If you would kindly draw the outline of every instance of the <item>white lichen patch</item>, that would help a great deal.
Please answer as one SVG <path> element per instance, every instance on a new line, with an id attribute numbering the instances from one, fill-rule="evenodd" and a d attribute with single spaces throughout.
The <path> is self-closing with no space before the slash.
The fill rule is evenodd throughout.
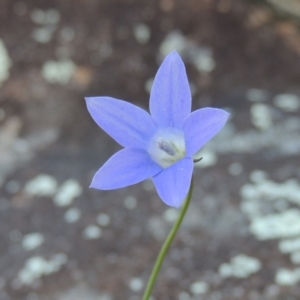
<path id="1" fill-rule="evenodd" d="M 76 197 L 79 197 L 82 193 L 82 188 L 80 184 L 79 184 L 77 180 L 70 179 L 66 181 L 65 181 L 59 189 L 57 193 L 54 197 L 53 200 L 55 204 L 56 205 L 62 207 L 70 205 Z"/>
<path id="2" fill-rule="evenodd" d="M 206 46 L 201 45 L 201 46 L 198 45 L 193 41 L 187 38 L 179 31 L 176 30 L 171 32 L 167 35 L 163 41 L 160 46 L 159 57 L 163 58 L 171 52 L 175 50 L 180 53 L 183 58 L 188 61 L 191 62 L 200 73 L 209 73 L 215 69 L 216 63 L 214 59 L 212 49 Z"/>
<path id="3" fill-rule="evenodd" d="M 255 183 L 259 184 L 265 182 L 263 181 L 267 181 L 268 177 L 268 174 L 264 171 L 260 170 L 255 170 L 251 172 L 249 177 L 252 182 Z"/>
<path id="4" fill-rule="evenodd" d="M 196 160 L 202 158 L 202 159 L 194 164 L 196 166 L 194 167 L 204 168 L 212 166 L 216 164 L 218 159 L 216 153 L 206 147 L 207 148 L 202 149 L 197 153 L 194 155 L 193 159 Z"/>
<path id="5" fill-rule="evenodd" d="M 44 236 L 40 233 L 30 233 L 32 234 L 28 234 L 23 237 L 22 244 L 23 248 L 28 251 L 33 250 L 43 244 L 44 240 Z"/>
<path id="6" fill-rule="evenodd" d="M 95 225 L 88 225 L 83 231 L 83 237 L 88 240 L 95 239 L 96 239 L 100 238 L 102 234 L 102 229 Z"/>
<path id="7" fill-rule="evenodd" d="M 251 115 L 251 120 L 254 126 L 261 130 L 265 130 L 269 129 L 272 125 L 272 118 L 270 109 L 268 105 L 260 103 L 256 103 L 251 106 L 251 111 L 250 109 Z"/>
<path id="8" fill-rule="evenodd" d="M 147 228 L 156 240 L 160 241 L 166 238 L 166 231 L 165 222 L 160 217 L 156 216 L 151 216 L 148 220 L 147 224 Z"/>
<path id="9" fill-rule="evenodd" d="M 287 286 L 292 285 L 294 285 L 300 281 L 300 268 L 297 268 L 293 270 L 282 268 L 277 271 L 275 278 L 275 282 L 279 285 Z"/>
<path id="10" fill-rule="evenodd" d="M 191 300 L 191 298 L 190 294 L 184 291 L 180 292 L 177 299 L 180 300 Z"/>
<path id="11" fill-rule="evenodd" d="M 142 182 L 142 186 L 144 190 L 149 191 L 153 191 L 155 188 L 153 182 L 149 177 L 148 179 L 147 179 Z"/>
<path id="12" fill-rule="evenodd" d="M 68 83 L 72 77 L 76 69 L 76 67 L 75 63 L 71 60 L 65 59 L 67 60 L 53 61 L 48 61 L 43 64 L 42 69 L 42 74 L 46 81 L 50 83 L 57 83 L 63 85 Z"/>
<path id="13" fill-rule="evenodd" d="M 74 223 L 78 221 L 80 219 L 81 215 L 81 211 L 77 208 L 71 208 L 67 210 L 64 215 L 64 220 L 68 223 Z"/>
<path id="14" fill-rule="evenodd" d="M 240 132 L 235 128 L 231 122 L 227 123 L 217 136 L 209 142 L 209 148 L 218 153 L 231 153 L 235 154 L 248 153 L 256 153 L 260 151 L 271 152 L 279 157 L 285 157 L 293 155 L 298 155 L 300 151 L 300 141 L 299 137 L 300 127 L 300 119 L 297 117 L 290 116 L 292 117 L 285 118 L 280 121 L 276 120 L 268 130 L 259 131 L 254 129 L 242 132 Z"/>
<path id="15" fill-rule="evenodd" d="M 290 239 L 286 239 L 279 242 L 279 248 L 282 253 L 290 253 L 298 251 L 300 251 L 300 237 L 296 237 L 298 238 Z"/>
<path id="16" fill-rule="evenodd" d="M 190 287 L 190 292 L 195 295 L 201 295 L 207 293 L 209 289 L 209 287 L 208 283 L 201 281 L 197 281 L 193 283 L 192 283 Z"/>
<path id="17" fill-rule="evenodd" d="M 300 98 L 298 95 L 292 94 L 281 94 L 274 97 L 274 103 L 277 107 L 286 112 L 293 112 L 299 109 L 300 107 Z"/>
<path id="18" fill-rule="evenodd" d="M 31 15 L 30 15 L 33 22 L 39 25 L 56 24 L 60 21 L 60 13 L 58 10 L 54 9 L 43 10 L 39 9 L 34 9 L 33 11 L 32 9 Z"/>
<path id="19" fill-rule="evenodd" d="M 0 88 L 2 84 L 2 83 L 9 78 L 9 71 L 12 64 L 11 60 L 8 54 L 8 52 L 3 41 L 0 38 Z"/>
<path id="20" fill-rule="evenodd" d="M 235 257 L 231 259 L 229 263 L 224 263 L 220 265 L 219 269 L 219 273 L 222 277 L 226 278 L 229 277 L 246 278 L 253 274 L 257 272 L 261 269 L 261 262 L 257 259 L 256 258 L 247 256 L 243 254 L 240 254 Z"/>
<path id="21" fill-rule="evenodd" d="M 0 280 L 0 291 L 3 290 L 3 289 L 6 285 L 7 284 L 7 280 L 3 277 L 1 275 Z"/>
<path id="22" fill-rule="evenodd" d="M 179 213 L 178 209 L 172 208 L 167 208 L 164 212 L 163 217 L 165 221 L 169 222 L 173 222 L 177 220 Z"/>
<path id="23" fill-rule="evenodd" d="M 66 289 L 57 289 L 57 291 L 54 295 L 53 299 L 58 300 L 112 300 L 114 299 L 110 293 L 103 291 L 95 290 L 83 283 L 83 284 L 79 283 L 75 283 L 75 285 L 71 286 Z M 41 298 L 27 299 L 28 297 L 27 296 L 26 300 L 38 300 Z"/>
<path id="24" fill-rule="evenodd" d="M 129 282 L 129 287 L 132 291 L 137 292 L 141 291 L 144 286 L 143 280 L 140 278 L 132 278 Z"/>
<path id="25" fill-rule="evenodd" d="M 23 285 L 31 285 L 34 281 L 38 279 L 42 276 L 51 274 L 59 271 L 63 265 L 67 262 L 68 259 L 66 255 L 62 253 L 54 255 L 51 259 L 47 260 L 40 256 L 35 256 L 28 259 L 25 263 L 24 267 L 20 270 L 18 274 L 18 278 Z"/>
<path id="26" fill-rule="evenodd" d="M 60 32 L 60 35 L 62 39 L 66 42 L 71 42 L 74 38 L 76 34 L 75 30 L 73 28 L 69 27 L 63 27 Z"/>
<path id="27" fill-rule="evenodd" d="M 124 205 L 127 209 L 131 210 L 135 208 L 137 204 L 137 199 L 133 196 L 127 196 L 124 200 Z"/>
<path id="28" fill-rule="evenodd" d="M 151 31 L 149 27 L 149 26 L 145 25 L 147 24 L 140 23 L 136 25 L 135 26 L 133 30 L 134 35 L 138 43 L 143 44 L 147 44 L 147 43 L 149 40 L 151 35 Z"/>
<path id="29" fill-rule="evenodd" d="M 55 26 L 45 26 L 43 27 L 34 29 L 31 35 L 34 40 L 39 43 L 44 44 L 48 43 L 51 40 L 56 28 Z"/>
<path id="30" fill-rule="evenodd" d="M 206 47 L 195 47 L 189 51 L 190 53 L 190 58 L 192 62 L 200 73 L 207 73 L 212 72 L 216 65 L 215 59 L 214 61 L 212 50 L 210 48 Z"/>
<path id="31" fill-rule="evenodd" d="M 241 209 L 249 219 L 250 223 L 249 231 L 259 240 L 280 239 L 278 246 L 280 251 L 285 254 L 290 254 L 290 259 L 293 264 L 300 264 L 300 210 L 295 206 L 300 206 L 300 185 L 297 179 L 290 179 L 282 183 L 278 183 L 270 180 L 266 172 L 259 170 L 255 170 L 250 174 L 250 178 L 253 183 L 249 183 L 243 186 L 241 190 L 242 201 L 241 204 Z M 297 283 L 300 279 L 299 270 L 278 269 L 275 280 L 278 285 L 292 285 Z"/>
<path id="32" fill-rule="evenodd" d="M 0 107 L 0 123 L 3 119 L 4 121 L 4 119 L 6 115 L 6 113 L 4 109 Z"/>
<path id="33" fill-rule="evenodd" d="M 57 23 L 58 23 L 60 19 L 60 12 L 54 9 L 43 10 L 39 9 L 34 9 L 31 13 L 31 18 L 33 22 L 39 25 L 41 25 L 41 27 L 37 28 L 34 29 L 31 35 L 32 37 L 36 42 L 44 44 L 49 42 L 52 38 L 55 31 L 57 27 Z"/>
<path id="34" fill-rule="evenodd" d="M 251 220 L 250 229 L 251 233 L 255 235 L 257 239 L 262 240 L 284 238 L 286 238 L 295 236 L 300 235 L 300 210 L 296 209 L 290 209 L 280 213 L 272 214 L 265 216 L 257 217 Z"/>
<path id="35" fill-rule="evenodd" d="M 15 230 L 11 230 L 8 235 L 9 239 L 13 242 L 19 242 L 22 238 L 22 233 L 17 229 L 13 229 Z"/>
<path id="36" fill-rule="evenodd" d="M 41 174 L 27 182 L 24 188 L 24 192 L 28 195 L 33 196 L 51 196 L 56 193 L 57 187 L 57 182 L 55 178 L 49 175 L 45 174 Z"/>
<path id="37" fill-rule="evenodd" d="M 246 95 L 247 100 L 254 102 L 262 102 L 268 100 L 269 96 L 269 92 L 265 90 L 254 88 L 250 88 L 252 89 L 247 90 Z"/>
<path id="38" fill-rule="evenodd" d="M 105 227 L 109 225 L 110 223 L 110 219 L 109 215 L 108 215 L 104 213 L 101 213 L 97 215 L 97 222 L 100 226 Z"/>
<path id="39" fill-rule="evenodd" d="M 274 202 L 282 200 L 295 204 L 300 205 L 300 185 L 296 179 L 290 179 L 284 182 L 280 183 L 275 182 L 264 178 L 265 174 L 257 172 L 255 173 L 253 172 L 250 176 L 253 182 L 256 181 L 253 185 L 249 183 L 242 186 L 240 193 L 243 199 L 243 202 L 250 202 L 252 203 L 257 202 L 261 202 L 261 207 L 264 205 L 263 200 Z M 243 210 L 246 214 L 248 212 Z"/>
<path id="40" fill-rule="evenodd" d="M 228 173 L 233 176 L 238 176 L 242 174 L 244 170 L 243 165 L 241 163 L 235 162 L 231 164 L 230 164 L 228 168 Z"/>
<path id="41" fill-rule="evenodd" d="M 20 183 L 18 181 L 14 180 L 10 180 L 5 186 L 5 190 L 10 194 L 14 194 L 18 192 L 20 189 Z"/>
<path id="42" fill-rule="evenodd" d="M 195 95 L 197 91 L 197 87 L 193 82 L 189 82 L 189 86 L 191 91 L 191 95 L 194 96 Z"/>
<path id="43" fill-rule="evenodd" d="M 149 78 L 145 83 L 145 87 L 144 85 L 146 92 L 150 94 L 152 87 L 154 79 L 155 78 Z"/>
<path id="44" fill-rule="evenodd" d="M 298 265 L 299 263 L 300 265 L 300 251 L 296 251 L 298 252 L 293 252 L 290 256 L 290 258 L 291 262 Z"/>
<path id="45" fill-rule="evenodd" d="M 173 31 L 168 34 L 163 41 L 160 46 L 159 53 L 160 51 L 160 56 L 163 57 L 167 56 L 168 54 L 174 50 L 175 50 L 180 53 L 182 53 L 184 49 L 185 49 L 187 45 L 187 41 L 185 37 L 181 32 L 176 30 L 177 31 Z"/>

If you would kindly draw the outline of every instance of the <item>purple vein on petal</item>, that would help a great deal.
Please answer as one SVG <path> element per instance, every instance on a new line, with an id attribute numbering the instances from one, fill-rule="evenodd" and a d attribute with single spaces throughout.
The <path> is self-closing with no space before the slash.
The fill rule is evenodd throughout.
<path id="1" fill-rule="evenodd" d="M 221 109 L 213 108 L 202 108 L 191 113 L 184 123 L 183 129 L 186 141 L 186 156 L 190 157 L 196 153 L 206 143 L 222 129 L 228 119 L 229 115 L 227 112 Z"/>
<path id="2" fill-rule="evenodd" d="M 183 159 L 172 165 L 164 170 L 153 177 L 153 181 L 155 185 L 157 191 L 162 200 L 168 205 L 179 208 L 186 196 L 188 192 L 190 185 L 192 176 L 193 166 L 193 162 L 191 158 L 183 158 Z"/>
<path id="3" fill-rule="evenodd" d="M 133 147 L 145 149 L 150 138 L 155 132 L 157 127 L 154 121 L 146 111 L 130 103 L 120 100 L 108 97 L 87 97 L 86 99 L 87 107 L 94 120 L 100 127 L 120 144 L 124 147 Z"/>
<path id="4" fill-rule="evenodd" d="M 131 148 L 126 148 L 121 150 L 112 156 L 98 171 L 95 175 L 90 186 L 97 189 L 107 190 L 120 188 L 138 183 L 159 173 L 163 169 L 152 160 L 147 152 L 141 149 Z"/>
<path id="5" fill-rule="evenodd" d="M 150 111 L 153 118 L 159 127 L 173 127 L 181 129 L 185 118 L 188 116 L 191 111 L 191 94 L 184 64 L 177 52 L 174 51 L 166 57 L 159 69 L 155 77 L 150 95 Z"/>

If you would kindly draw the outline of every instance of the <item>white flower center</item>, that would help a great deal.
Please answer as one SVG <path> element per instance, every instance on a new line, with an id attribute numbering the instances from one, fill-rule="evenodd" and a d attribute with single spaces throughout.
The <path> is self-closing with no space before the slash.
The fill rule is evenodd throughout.
<path id="1" fill-rule="evenodd" d="M 153 136 L 149 143 L 148 152 L 153 160 L 161 166 L 165 168 L 171 165 L 184 157 L 185 157 L 185 144 L 183 132 L 172 128 L 173 129 L 168 129 L 160 130 Z"/>

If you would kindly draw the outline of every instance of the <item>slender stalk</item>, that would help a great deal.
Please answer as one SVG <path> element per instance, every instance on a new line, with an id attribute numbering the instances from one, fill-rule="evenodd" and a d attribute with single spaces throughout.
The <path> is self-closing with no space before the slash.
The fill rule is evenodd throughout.
<path id="1" fill-rule="evenodd" d="M 146 289 L 143 296 L 142 300 L 148 300 L 151 295 L 152 291 L 162 264 L 168 250 L 181 224 L 189 205 L 192 196 L 193 186 L 193 182 L 191 182 L 191 185 L 187 196 L 185 200 L 179 215 L 171 230 L 162 247 L 157 258 L 149 279 L 147 285 Z"/>

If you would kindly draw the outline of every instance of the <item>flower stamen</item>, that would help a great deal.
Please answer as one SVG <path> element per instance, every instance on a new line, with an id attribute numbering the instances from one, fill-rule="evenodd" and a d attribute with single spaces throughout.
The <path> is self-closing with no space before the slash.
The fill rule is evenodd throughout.
<path id="1" fill-rule="evenodd" d="M 149 144 L 148 152 L 153 160 L 161 166 L 165 168 L 168 167 L 181 159 L 185 156 L 185 144 L 184 137 L 182 132 L 174 129 L 165 129 L 163 130 L 159 130 L 152 138 Z"/>
<path id="2" fill-rule="evenodd" d="M 172 144 L 170 144 L 161 137 L 159 137 L 156 141 L 156 143 L 159 149 L 163 151 L 168 154 L 168 155 L 173 156 L 176 154 L 176 148 L 175 150 L 173 146 L 172 148 Z"/>

